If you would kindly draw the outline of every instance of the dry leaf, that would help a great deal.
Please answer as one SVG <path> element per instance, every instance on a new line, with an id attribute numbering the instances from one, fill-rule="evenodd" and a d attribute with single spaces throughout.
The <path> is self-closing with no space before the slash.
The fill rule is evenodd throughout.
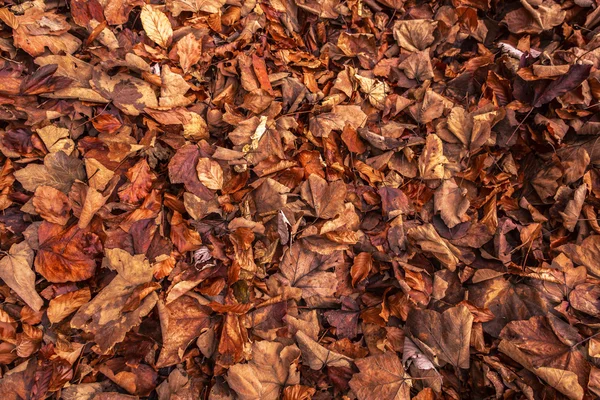
<path id="1" fill-rule="evenodd" d="M 30 307 L 34 310 L 39 311 L 44 304 L 43 300 L 38 294 L 35 289 L 35 274 L 32 269 L 34 253 L 26 241 L 12 245 L 8 253 L 0 261 L 0 278 Z"/>
<path id="2" fill-rule="evenodd" d="M 151 5 L 147 5 L 142 8 L 140 16 L 144 30 L 150 39 L 163 48 L 167 48 L 170 44 L 173 34 L 173 32 L 170 21 L 164 13 Z"/>
<path id="3" fill-rule="evenodd" d="M 208 158 L 200 158 L 197 164 L 196 169 L 199 181 L 208 188 L 212 190 L 221 190 L 223 186 L 223 171 L 219 163 Z"/>

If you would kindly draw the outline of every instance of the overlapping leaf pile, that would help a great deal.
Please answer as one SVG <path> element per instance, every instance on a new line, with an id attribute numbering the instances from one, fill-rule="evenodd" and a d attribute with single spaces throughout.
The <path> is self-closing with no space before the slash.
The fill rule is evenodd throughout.
<path id="1" fill-rule="evenodd" d="M 600 7 L 591 0 L 450 1 L 378 0 L 167 0 L 163 3 L 133 0 L 7 1 L 0 10 L 0 354 L 2 399 L 274 399 L 298 400 L 339 398 L 369 400 L 500 398 L 511 399 L 590 399 L 600 397 L 600 174 L 595 167 L 600 161 Z"/>

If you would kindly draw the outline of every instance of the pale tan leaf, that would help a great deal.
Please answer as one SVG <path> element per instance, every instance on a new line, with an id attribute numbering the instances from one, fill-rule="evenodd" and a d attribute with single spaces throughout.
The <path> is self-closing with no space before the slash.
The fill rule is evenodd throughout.
<path id="1" fill-rule="evenodd" d="M 438 21 L 426 20 L 420 19 L 422 20 L 401 20 L 396 22 L 393 29 L 394 37 L 400 46 L 405 49 L 412 52 L 423 50 L 430 46 L 434 40 L 434 32 L 438 26 Z"/>
<path id="2" fill-rule="evenodd" d="M 185 97 L 186 92 L 190 89 L 189 84 L 185 81 L 181 75 L 172 72 L 168 65 L 162 67 L 161 78 L 162 82 L 161 91 L 161 95 L 159 99 L 159 103 L 160 107 L 183 107 L 190 104 L 191 100 Z"/>
<path id="3" fill-rule="evenodd" d="M 190 33 L 182 38 L 177 43 L 177 53 L 179 57 L 179 63 L 182 68 L 184 73 L 189 72 L 192 66 L 196 64 L 199 60 L 201 56 L 201 43 L 195 38 L 194 34 Z"/>
<path id="4" fill-rule="evenodd" d="M 219 163 L 208 158 L 200 158 L 196 167 L 198 178 L 202 184 L 203 184 L 208 188 L 214 190 L 218 190 L 222 189 L 223 185 L 223 171 Z"/>
<path id="5" fill-rule="evenodd" d="M 467 210 L 469 209 L 470 203 L 466 196 L 467 192 L 466 189 L 460 188 L 455 182 L 453 178 L 449 180 L 445 180 L 436 191 L 434 197 L 434 211 L 440 213 L 442 219 L 449 228 L 453 228 L 460 223 L 469 220 L 469 218 L 466 214 Z"/>
<path id="6" fill-rule="evenodd" d="M 149 5 L 143 6 L 143 8 L 140 16 L 144 30 L 149 38 L 162 47 L 167 48 L 171 41 L 173 34 L 172 26 L 167 16 L 161 11 Z"/>
<path id="7" fill-rule="evenodd" d="M 292 345 L 284 347 L 281 343 L 265 341 L 257 341 L 252 346 L 253 359 L 246 364 L 235 364 L 229 370 L 226 378 L 229 385 L 241 400 L 275 400 L 280 399 L 282 389 L 288 385 L 299 385 L 300 376 L 297 366 L 297 361 L 300 356 L 300 351 L 296 345 Z"/>
<path id="8" fill-rule="evenodd" d="M 35 289 L 35 274 L 31 268 L 35 254 L 26 241 L 23 242 L 12 245 L 8 253 L 0 261 L 0 278 L 30 307 L 34 310 L 39 311 L 43 305 L 43 300 L 37 293 Z"/>
<path id="9" fill-rule="evenodd" d="M 446 175 L 445 165 L 449 162 L 443 153 L 443 145 L 441 140 L 436 134 L 429 134 L 426 139 L 426 143 L 422 153 L 419 159 L 419 170 L 420 174 L 423 179 L 444 179 Z"/>

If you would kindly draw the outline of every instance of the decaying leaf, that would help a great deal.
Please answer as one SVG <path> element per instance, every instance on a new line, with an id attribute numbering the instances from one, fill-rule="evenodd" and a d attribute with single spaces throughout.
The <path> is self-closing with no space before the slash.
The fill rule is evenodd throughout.
<path id="1" fill-rule="evenodd" d="M 110 350 L 114 345 L 122 341 L 129 330 L 141 323 L 141 318 L 151 312 L 159 297 L 153 292 L 149 293 L 141 302 L 137 309 L 127 312 L 122 311 L 129 297 L 138 286 L 150 282 L 153 270 L 148 261 L 143 255 L 132 256 L 128 253 L 120 249 L 106 249 L 107 259 L 111 269 L 117 272 L 117 276 L 99 293 L 88 303 L 82 306 L 71 320 L 71 326 L 76 329 L 81 329 L 92 334 L 96 343 L 103 352 Z"/>
<path id="2" fill-rule="evenodd" d="M 298 384 L 300 379 L 297 362 L 301 352 L 296 345 L 284 346 L 280 343 L 265 341 L 256 341 L 252 347 L 254 357 L 247 364 L 236 364 L 231 367 L 227 375 L 227 382 L 240 399 L 262 399 L 273 400 L 281 398 L 282 391 L 285 387 Z"/>
<path id="3" fill-rule="evenodd" d="M 43 300 L 35 290 L 35 274 L 32 269 L 34 255 L 33 251 L 26 241 L 12 245 L 8 253 L 0 261 L 0 278 L 29 306 L 34 310 L 39 311 L 43 305 Z"/>

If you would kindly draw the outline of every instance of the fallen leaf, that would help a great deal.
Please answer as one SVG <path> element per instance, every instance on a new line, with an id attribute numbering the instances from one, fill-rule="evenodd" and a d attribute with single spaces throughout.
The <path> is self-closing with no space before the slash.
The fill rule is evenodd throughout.
<path id="1" fill-rule="evenodd" d="M 35 274 L 32 269 L 34 256 L 34 252 L 27 243 L 28 242 L 24 241 L 17 244 L 13 244 L 8 253 L 0 261 L 0 278 L 30 307 L 34 310 L 39 311 L 44 304 L 43 300 L 35 290 Z"/>
<path id="2" fill-rule="evenodd" d="M 232 365 L 229 370 L 226 378 L 229 385 L 236 393 L 240 399 L 258 399 L 273 400 L 281 398 L 282 389 L 290 385 L 295 385 L 299 383 L 300 377 L 297 367 L 297 361 L 300 355 L 300 350 L 295 345 L 285 346 L 279 343 L 266 341 L 257 341 L 252 346 L 254 357 L 249 363 Z"/>
<path id="3" fill-rule="evenodd" d="M 121 249 L 106 249 L 106 254 L 110 267 L 117 272 L 117 276 L 88 303 L 82 306 L 71 320 L 71 326 L 75 329 L 80 329 L 92 334 L 101 351 L 106 352 L 116 344 L 122 342 L 129 330 L 141 323 L 141 318 L 149 313 L 157 302 L 158 296 L 153 292 L 146 296 L 137 309 L 129 312 L 122 311 L 130 295 L 137 286 L 149 282 L 152 278 L 153 269 L 144 255 L 133 256 Z"/>
<path id="4" fill-rule="evenodd" d="M 412 382 L 409 375 L 405 372 L 398 357 L 394 352 L 389 351 L 382 354 L 368 357 L 362 359 L 356 360 L 356 364 L 360 371 L 359 373 L 354 375 L 349 383 L 350 386 L 357 396 L 359 400 L 407 400 L 411 398 L 410 393 Z"/>
<path id="5" fill-rule="evenodd" d="M 150 39 L 160 46 L 164 48 L 168 47 L 171 41 L 173 35 L 173 31 L 170 22 L 165 14 L 156 8 L 149 5 L 144 6 L 140 15 L 144 30 Z"/>

